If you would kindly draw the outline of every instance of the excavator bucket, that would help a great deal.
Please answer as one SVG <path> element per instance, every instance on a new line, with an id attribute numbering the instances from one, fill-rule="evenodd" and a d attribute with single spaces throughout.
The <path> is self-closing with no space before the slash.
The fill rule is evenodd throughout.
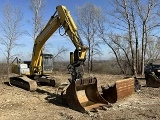
<path id="1" fill-rule="evenodd" d="M 108 102 L 102 97 L 98 91 L 97 84 L 97 79 L 95 78 L 87 78 L 83 79 L 79 79 L 75 81 L 71 82 L 71 83 L 66 90 L 66 100 L 70 108 L 84 113 L 84 112 L 89 111 L 97 111 L 97 109 L 102 109 L 106 107 L 109 107 Z"/>
<path id="2" fill-rule="evenodd" d="M 151 75 L 150 73 L 146 79 L 146 83 L 147 87 L 151 87 L 156 88 L 160 87 L 160 80 L 158 76 L 157 78 L 157 74 L 156 76 L 154 72 L 151 73 Z"/>
<path id="3" fill-rule="evenodd" d="M 102 86 L 102 94 L 103 98 L 109 102 L 110 103 L 114 103 L 119 100 L 124 98 L 134 93 L 134 88 L 135 90 L 134 83 L 135 85 L 134 80 L 134 78 L 129 78 L 127 79 L 117 80 L 114 84 L 106 86 Z"/>

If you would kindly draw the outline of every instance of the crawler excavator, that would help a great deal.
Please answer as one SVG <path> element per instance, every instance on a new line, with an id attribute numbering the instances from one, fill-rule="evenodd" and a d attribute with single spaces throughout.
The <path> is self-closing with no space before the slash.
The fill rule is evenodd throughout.
<path id="1" fill-rule="evenodd" d="M 56 11 L 50 19 L 44 28 L 37 37 L 34 44 L 31 62 L 30 65 L 29 70 L 27 69 L 27 65 L 23 63 L 21 63 L 14 65 L 13 71 L 14 73 L 14 70 L 19 72 L 22 75 L 18 77 L 11 77 L 9 82 L 13 85 L 21 87 L 26 89 L 32 91 L 36 90 L 38 80 L 39 81 L 49 81 L 49 82 L 54 84 L 53 80 L 50 79 L 44 72 L 42 62 L 43 64 L 43 57 L 47 59 L 47 57 L 43 56 L 42 52 L 42 48 L 45 43 L 55 31 L 59 28 L 63 27 L 65 31 L 64 35 L 65 34 L 67 34 L 76 48 L 75 51 L 70 53 L 70 64 L 68 68 L 71 72 L 71 79 L 68 79 L 70 83 L 64 86 L 65 90 L 60 94 L 65 94 L 65 98 L 69 107 L 80 112 L 93 111 L 97 108 L 106 108 L 103 106 L 107 106 L 109 105 L 107 101 L 99 94 L 97 87 L 97 80 L 98 79 L 89 77 L 90 78 L 83 78 L 80 72 L 78 72 L 78 67 L 83 64 L 86 58 L 86 53 L 88 48 L 84 45 L 78 33 L 77 28 L 72 18 L 68 9 L 64 6 L 60 6 L 62 5 L 56 7 Z"/>
<path id="2" fill-rule="evenodd" d="M 147 65 L 146 65 L 144 70 L 146 82 L 146 85 L 149 87 L 153 87 L 157 88 L 160 87 L 160 63 L 151 63 Z"/>

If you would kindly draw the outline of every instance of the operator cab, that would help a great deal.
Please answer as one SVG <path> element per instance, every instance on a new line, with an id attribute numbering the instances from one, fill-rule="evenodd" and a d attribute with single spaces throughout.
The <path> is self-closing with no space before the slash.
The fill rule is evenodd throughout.
<path id="1" fill-rule="evenodd" d="M 42 66 L 43 70 L 42 68 L 43 72 L 41 73 L 46 74 L 51 74 L 53 70 L 53 55 L 51 54 L 44 54 L 40 55 L 42 56 Z M 24 63 L 28 65 L 28 68 L 30 68 L 31 61 L 24 61 Z"/>
<path id="2" fill-rule="evenodd" d="M 53 70 L 53 55 L 51 54 L 42 54 L 42 60 L 43 58 L 42 63 L 43 61 L 42 66 L 43 70 L 43 74 L 51 74 Z"/>

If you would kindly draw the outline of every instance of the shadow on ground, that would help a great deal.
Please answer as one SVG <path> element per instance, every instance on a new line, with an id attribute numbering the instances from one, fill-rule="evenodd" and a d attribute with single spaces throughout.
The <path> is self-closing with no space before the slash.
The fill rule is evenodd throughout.
<path id="1" fill-rule="evenodd" d="M 51 93 L 49 92 L 38 88 L 36 91 L 38 93 L 43 94 L 47 94 L 47 97 L 44 99 L 48 101 L 48 103 L 50 103 L 54 104 L 58 106 L 68 107 L 68 105 L 65 99 L 65 98 L 60 95 L 55 93 Z"/>

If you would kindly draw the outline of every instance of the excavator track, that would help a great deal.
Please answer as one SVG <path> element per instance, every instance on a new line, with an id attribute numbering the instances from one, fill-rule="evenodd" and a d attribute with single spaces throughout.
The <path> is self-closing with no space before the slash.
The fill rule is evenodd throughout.
<path id="1" fill-rule="evenodd" d="M 47 76 L 42 77 L 35 79 L 30 78 L 26 76 L 19 76 L 17 77 L 10 77 L 10 82 L 9 82 L 11 85 L 19 87 L 29 91 L 35 91 L 37 89 L 38 85 L 45 85 L 55 87 L 55 79 L 53 79 Z"/>
<path id="2" fill-rule="evenodd" d="M 37 88 L 37 82 L 31 79 L 26 76 L 21 76 L 23 77 L 20 76 L 18 77 L 10 77 L 10 82 L 9 82 L 11 85 L 19 87 L 29 91 L 35 91 Z"/>

